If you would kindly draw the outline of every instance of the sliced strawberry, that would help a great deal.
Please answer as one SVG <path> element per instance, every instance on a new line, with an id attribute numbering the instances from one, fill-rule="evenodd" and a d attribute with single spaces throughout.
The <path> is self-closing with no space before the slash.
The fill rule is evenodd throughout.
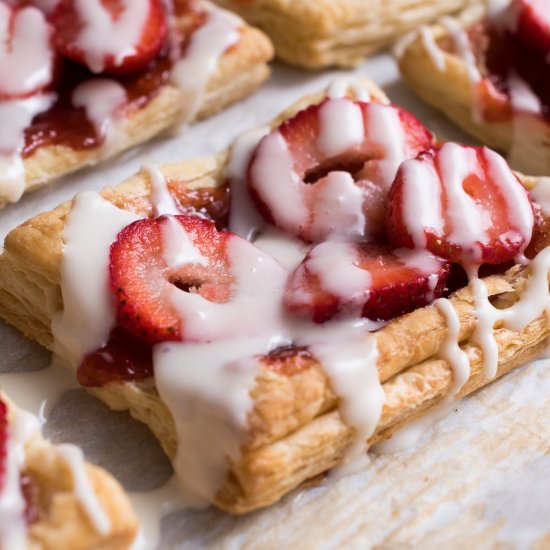
<path id="1" fill-rule="evenodd" d="M 386 195 L 401 161 L 413 157 L 433 143 L 432 135 L 414 116 L 396 106 L 357 102 L 344 98 L 327 99 L 300 112 L 263 138 L 253 154 L 248 171 L 248 188 L 258 208 L 267 220 L 282 229 L 307 241 L 318 242 L 330 236 L 363 237 L 378 238 L 383 233 Z"/>
<path id="2" fill-rule="evenodd" d="M 507 12 L 512 20 L 510 25 L 511 31 L 519 37 L 526 44 L 545 54 L 550 52 L 550 0 L 514 0 L 510 5 Z"/>
<path id="3" fill-rule="evenodd" d="M 0 100 L 11 100 L 29 97 L 45 89 L 53 82 L 56 62 L 56 55 L 52 43 L 52 28 L 46 20 L 45 15 L 34 7 L 14 8 L 0 1 Z"/>
<path id="4" fill-rule="evenodd" d="M 409 249 L 393 250 L 386 246 L 362 243 L 339 243 L 330 241 L 318 245 L 312 249 L 308 255 L 288 279 L 284 299 L 285 307 L 295 315 L 321 323 L 336 317 L 362 316 L 374 320 L 389 320 L 420 307 L 427 305 L 442 294 L 449 271 L 449 264 L 426 251 L 413 251 Z"/>
<path id="5" fill-rule="evenodd" d="M 166 15 L 161 0 L 61 0 L 51 16 L 55 29 L 55 43 L 59 52 L 65 57 L 87 66 L 94 73 L 128 74 L 144 69 L 159 53 L 164 43 L 167 31 Z"/>
<path id="6" fill-rule="evenodd" d="M 0 398 L 0 493 L 3 488 L 6 471 L 7 448 L 8 432 L 8 411 L 6 403 Z"/>
<path id="7" fill-rule="evenodd" d="M 186 216 L 174 216 L 139 220 L 123 229 L 111 247 L 110 260 L 110 281 L 116 300 L 118 324 L 151 345 L 162 341 L 181 340 L 183 333 L 180 318 L 169 298 L 169 290 L 172 284 L 186 292 L 195 293 L 212 302 L 225 304 L 232 296 L 234 280 L 229 271 L 229 264 L 226 252 L 226 244 L 232 234 L 226 231 L 218 231 L 212 221 Z M 180 254 L 186 258 L 184 264 L 169 266 L 166 255 L 168 248 L 181 245 Z M 175 235 L 179 242 L 166 245 L 165 231 L 174 231 L 174 227 L 170 228 L 166 224 L 180 224 L 183 230 Z"/>
<path id="8" fill-rule="evenodd" d="M 401 166 L 389 194 L 387 218 L 387 232 L 391 243 L 396 247 L 425 248 L 437 255 L 462 265 L 499 264 L 506 262 L 523 252 L 532 237 L 534 221 L 533 209 L 527 192 L 501 156 L 485 147 L 472 147 L 446 142 L 440 149 L 431 149 L 419 155 L 417 159 L 406 161 Z"/>

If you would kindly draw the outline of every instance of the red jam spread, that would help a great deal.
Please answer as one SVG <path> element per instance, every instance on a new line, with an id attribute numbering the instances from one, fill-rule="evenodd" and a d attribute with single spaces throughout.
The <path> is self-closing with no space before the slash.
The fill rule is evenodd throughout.
<path id="1" fill-rule="evenodd" d="M 525 81 L 540 101 L 542 108 L 542 115 L 550 122 L 550 65 L 545 55 L 529 46 L 508 32 L 502 31 L 484 22 L 475 26 L 468 32 L 481 72 L 486 77 L 480 82 L 478 90 L 482 105 L 484 119 L 493 121 L 509 120 L 513 112 L 510 102 L 508 79 L 510 75 L 514 73 Z"/>

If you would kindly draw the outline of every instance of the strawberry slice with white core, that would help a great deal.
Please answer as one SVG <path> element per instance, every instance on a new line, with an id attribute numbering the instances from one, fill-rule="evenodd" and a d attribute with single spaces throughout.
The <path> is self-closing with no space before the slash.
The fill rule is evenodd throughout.
<path id="1" fill-rule="evenodd" d="M 426 248 L 434 254 L 467 267 L 483 264 L 498 264 L 506 262 L 523 253 L 533 235 L 534 215 L 528 193 L 500 155 L 485 147 L 471 147 L 447 142 L 439 149 L 431 149 L 419 155 L 417 159 L 405 161 L 401 166 L 389 194 L 387 218 L 387 232 L 391 243 L 397 247 Z"/>
<path id="2" fill-rule="evenodd" d="M 46 20 L 44 13 L 34 7 L 14 8 L 0 2 L 0 100 L 9 100 L 26 98 L 41 91 L 52 83 L 55 58 L 55 53 L 51 40 L 52 29 Z"/>
<path id="3" fill-rule="evenodd" d="M 356 102 L 346 98 L 329 98 L 300 112 L 264 137 L 256 149 L 249 165 L 247 186 L 252 197 L 263 216 L 277 227 L 306 241 L 318 242 L 330 237 L 379 237 L 383 233 L 386 196 L 400 163 L 407 158 L 412 158 L 433 143 L 432 136 L 420 122 L 407 112 L 392 105 Z"/>
<path id="4" fill-rule="evenodd" d="M 8 431 L 8 411 L 6 403 L 0 398 L 0 494 L 3 488 L 6 472 L 7 449 Z"/>
<path id="5" fill-rule="evenodd" d="M 278 313 L 274 300 L 282 291 L 287 272 L 274 260 L 247 241 L 227 231 L 218 231 L 212 221 L 188 216 L 168 216 L 159 218 L 139 220 L 122 230 L 111 247 L 110 264 L 110 279 L 116 302 L 118 323 L 136 336 L 151 344 L 167 341 L 204 342 L 246 333 L 250 335 L 275 318 Z"/>
<path id="6" fill-rule="evenodd" d="M 158 55 L 162 47 L 167 31 L 166 15 L 161 0 L 63 0 L 52 13 L 52 21 L 56 29 L 55 42 L 57 49 L 63 56 L 85 65 L 94 73 L 126 74 L 142 70 Z"/>
<path id="7" fill-rule="evenodd" d="M 504 19 L 511 32 L 519 37 L 524 43 L 545 54 L 550 52 L 550 0 L 513 0 L 504 15 Z"/>
<path id="8" fill-rule="evenodd" d="M 342 243 L 329 241 L 315 246 L 288 279 L 284 299 L 287 310 L 300 317 L 322 323 L 334 318 L 365 317 L 372 320 L 388 320 L 428 304 L 441 295 L 449 272 L 449 264 L 425 250 L 393 249 L 386 246 L 364 243 Z"/>

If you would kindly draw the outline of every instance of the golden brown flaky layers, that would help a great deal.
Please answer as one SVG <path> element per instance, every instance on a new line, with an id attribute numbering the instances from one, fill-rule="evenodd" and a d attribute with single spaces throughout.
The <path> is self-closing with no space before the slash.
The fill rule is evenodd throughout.
<path id="1" fill-rule="evenodd" d="M 306 352 L 285 353 L 264 360 L 252 392 L 253 406 L 248 418 L 248 431 L 239 460 L 230 464 L 229 473 L 214 502 L 219 507 L 232 513 L 243 513 L 274 503 L 289 491 L 339 463 L 353 436 L 353 430 L 345 424 L 338 410 L 338 398 L 320 364 Z M 377 363 L 387 400 L 381 420 L 371 443 L 388 437 L 399 427 L 432 408 L 449 392 L 453 378 L 451 366 L 436 356 L 447 334 L 445 319 L 435 307 L 425 307 L 395 320 L 376 333 L 379 355 Z M 0 258 L 0 315 L 32 339 L 51 349 L 53 344 L 51 329 L 51 317 L 63 308 L 60 286 L 60 267 L 63 245 L 61 234 L 72 203 L 68 202 L 51 211 L 40 214 L 14 230 L 6 238 L 4 251 Z M 177 438 L 171 413 L 161 401 L 152 381 L 144 383 L 113 383 L 91 391 L 114 409 L 128 409 L 133 416 L 148 424 L 161 442 L 168 455 L 174 457 L 177 446 Z M 518 333 L 497 326 L 495 332 L 500 351 L 497 377 L 538 355 L 544 347 L 550 329 L 544 315 Z M 225 152 L 217 156 L 161 167 L 172 188 L 179 185 L 189 188 L 213 188 L 224 184 L 223 171 L 229 155 Z M 470 288 L 463 288 L 450 297 L 460 319 L 460 343 L 471 359 L 472 375 L 460 395 L 471 393 L 491 381 L 483 377 L 481 352 L 470 340 L 476 321 L 474 302 Z M 117 206 L 145 215 L 151 215 L 150 190 L 147 174 L 141 172 L 117 187 L 104 189 L 103 196 Z M 516 300 L 526 281 L 527 268 L 514 267 L 504 275 L 486 278 L 491 301 L 508 305 Z M 291 116 L 296 110 L 321 99 L 323 93 L 300 101 L 276 120 Z M 526 180 L 526 185 L 533 186 L 534 180 Z M 384 96 L 378 91 L 378 98 L 384 102 Z"/>
<path id="2" fill-rule="evenodd" d="M 329 66 L 354 66 L 363 60 L 365 56 L 388 45 L 397 37 L 424 23 L 432 21 L 441 15 L 455 13 L 466 5 L 483 0 L 269 0 L 213 0 L 220 5 L 238 13 L 250 23 L 264 30 L 271 38 L 275 46 L 277 56 L 287 63 L 308 68 L 319 68 Z"/>
<path id="3" fill-rule="evenodd" d="M 25 446 L 26 456 L 23 473 L 31 479 L 31 494 L 35 495 L 32 501 L 37 508 L 38 520 L 29 527 L 28 538 L 28 550 L 57 550 L 61 549 L 86 550 L 97 548 L 112 550 L 124 550 L 130 547 L 137 533 L 138 524 L 129 500 L 118 482 L 101 468 L 85 463 L 85 471 L 98 502 L 111 522 L 111 532 L 105 536 L 97 533 L 75 494 L 72 471 L 55 447 L 38 434 L 29 440 Z M 14 414 L 14 406 L 5 395 L 0 395 L 8 405 L 8 417 Z"/>
<path id="4" fill-rule="evenodd" d="M 509 121 L 487 121 L 476 113 L 475 89 L 469 77 L 466 63 L 454 53 L 440 49 L 444 62 L 443 70 L 437 67 L 425 46 L 421 35 L 417 36 L 403 48 L 397 48 L 397 59 L 402 76 L 411 89 L 425 101 L 440 111 L 467 133 L 474 137 L 482 143 L 507 155 L 513 167 L 526 173 L 537 175 L 546 175 L 550 173 L 550 125 L 545 118 L 532 115 L 514 115 Z M 484 16 L 484 10 L 472 9 L 465 13 L 461 23 L 466 27 Z M 438 24 L 428 27 L 436 42 L 444 40 L 450 36 L 447 28 Z"/>
<path id="5" fill-rule="evenodd" d="M 117 138 L 106 148 L 100 146 L 94 149 L 77 150 L 65 145 L 41 146 L 30 156 L 24 159 L 25 177 L 25 191 L 47 184 L 62 176 L 88 165 L 92 165 L 118 154 L 134 146 L 147 141 L 177 123 L 185 106 L 182 102 L 181 94 L 175 86 L 168 84 L 162 86 L 157 94 L 141 108 L 131 110 L 116 122 Z M 230 48 L 221 56 L 216 71 L 209 79 L 202 103 L 191 121 L 205 118 L 210 116 L 251 93 L 269 76 L 270 70 L 267 64 L 273 57 L 273 48 L 271 42 L 262 32 L 243 23 L 239 42 Z M 0 208 L 8 202 L 0 196 Z"/>

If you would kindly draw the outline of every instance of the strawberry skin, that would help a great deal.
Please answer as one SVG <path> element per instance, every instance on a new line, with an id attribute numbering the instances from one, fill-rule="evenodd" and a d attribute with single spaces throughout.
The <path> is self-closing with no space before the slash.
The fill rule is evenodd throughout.
<path id="1" fill-rule="evenodd" d="M 111 55 L 105 56 L 103 73 L 122 75 L 129 74 L 144 70 L 147 66 L 160 52 L 164 43 L 167 32 L 167 23 L 166 16 L 161 0 L 148 0 L 149 6 L 149 12 L 138 43 L 133 45 L 134 52 L 125 56 L 122 61 L 118 61 Z M 75 0 L 61 0 L 50 17 L 55 29 L 54 41 L 57 49 L 62 56 L 86 66 L 86 52 L 76 43 L 83 24 L 80 18 Z M 101 0 L 102 5 L 108 10 L 114 22 L 119 17 L 124 8 L 124 4 L 119 0 Z"/>
<path id="2" fill-rule="evenodd" d="M 349 174 L 359 192 L 366 224 L 365 233 L 374 240 L 383 237 L 386 198 L 394 173 L 387 182 L 387 172 L 381 171 L 379 162 L 388 154 L 377 140 L 378 136 L 369 134 L 369 121 L 376 116 L 375 110 L 383 110 L 396 116 L 404 136 L 403 153 L 406 158 L 414 158 L 419 152 L 433 145 L 433 136 L 414 116 L 397 106 L 374 103 L 355 102 L 350 99 L 340 100 L 359 107 L 364 127 L 364 139 L 342 152 L 332 155 L 323 150 L 319 143 L 322 120 L 322 111 L 333 99 L 328 98 L 319 104 L 310 106 L 284 122 L 261 140 L 252 156 L 249 166 L 247 180 L 248 189 L 258 209 L 266 220 L 281 229 L 309 242 L 319 242 L 326 239 L 330 234 L 344 234 L 347 227 L 337 227 L 339 223 L 344 226 L 349 223 L 349 218 L 343 217 L 344 221 L 334 221 L 337 200 L 327 205 L 322 215 L 315 206 L 330 173 L 343 172 Z M 269 158 L 269 140 L 274 140 L 276 136 L 282 138 L 291 156 L 293 174 L 289 177 L 295 180 L 308 213 L 300 227 L 291 226 L 277 205 L 267 196 L 261 185 L 262 173 L 261 165 Z M 319 216 L 331 216 L 334 226 L 329 234 L 320 234 L 311 228 L 319 222 Z M 280 193 L 285 195 L 285 189 L 281 184 Z"/>
<path id="3" fill-rule="evenodd" d="M 331 243 L 328 248 L 326 242 L 314 248 L 290 276 L 285 290 L 284 305 L 288 311 L 299 317 L 322 323 L 334 318 L 361 316 L 376 321 L 387 321 L 426 305 L 442 295 L 449 272 L 449 264 L 426 251 L 394 250 L 387 246 L 367 243 Z M 337 255 L 337 250 L 333 247 L 346 247 L 353 252 L 353 267 L 365 271 L 364 284 L 353 282 L 348 285 L 346 276 L 341 276 L 337 282 L 341 289 L 337 293 L 324 279 L 326 275 L 318 267 L 318 258 L 324 254 L 329 261 Z M 327 250 L 320 251 L 321 246 Z"/>
<path id="4" fill-rule="evenodd" d="M 6 403 L 0 398 L 0 492 L 2 491 L 4 483 L 6 471 L 7 446 L 8 432 L 8 411 Z"/>
<path id="5" fill-rule="evenodd" d="M 164 256 L 162 225 L 170 221 L 165 217 L 139 220 L 123 229 L 111 246 L 110 257 L 110 274 L 111 288 L 116 301 L 117 321 L 121 326 L 140 339 L 151 345 L 164 341 L 182 340 L 182 322 L 169 299 L 169 289 L 173 285 L 187 292 L 196 293 L 213 302 L 223 303 L 229 300 L 232 292 L 233 278 L 229 273 L 229 265 L 225 251 L 227 240 L 232 234 L 226 231 L 218 231 L 212 221 L 188 216 L 173 216 L 174 220 L 181 225 L 205 261 L 201 263 L 187 263 L 172 267 L 168 266 Z"/>
<path id="6" fill-rule="evenodd" d="M 523 42 L 544 54 L 550 52 L 550 0 L 520 0 L 512 2 L 509 8 L 510 11 L 516 19 L 514 32 Z"/>
<path id="7" fill-rule="evenodd" d="M 502 264 L 511 260 L 525 249 L 532 237 L 534 221 L 533 208 L 526 190 L 499 155 L 485 147 L 471 147 L 447 142 L 439 149 L 433 148 L 402 164 L 389 193 L 386 226 L 389 241 L 394 247 L 426 248 L 435 255 L 463 265 Z"/>

